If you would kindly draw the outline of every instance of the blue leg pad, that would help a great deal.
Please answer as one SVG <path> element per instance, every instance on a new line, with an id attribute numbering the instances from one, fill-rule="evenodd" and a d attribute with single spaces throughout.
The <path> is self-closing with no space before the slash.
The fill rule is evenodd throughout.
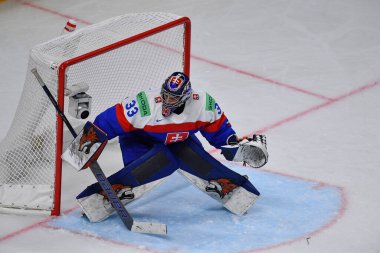
<path id="1" fill-rule="evenodd" d="M 178 159 L 174 156 L 166 146 L 161 144 L 157 144 L 150 150 L 145 154 L 138 159 L 129 164 L 125 167 L 109 177 L 108 178 L 111 185 L 119 184 L 132 187 L 132 188 L 152 182 L 168 176 L 178 169 L 179 165 Z M 77 196 L 77 199 L 85 197 L 101 191 L 100 183 L 94 183 L 86 188 L 84 191 Z"/>
<path id="2" fill-rule="evenodd" d="M 247 178 L 233 171 L 218 161 L 207 152 L 203 148 L 197 139 L 193 138 L 189 138 L 189 139 L 183 142 L 178 143 L 167 146 L 179 160 L 179 167 L 183 170 L 195 176 L 208 181 L 216 180 L 224 178 L 230 180 L 234 184 L 242 187 L 258 196 L 260 195 L 259 191 L 252 185 Z"/>

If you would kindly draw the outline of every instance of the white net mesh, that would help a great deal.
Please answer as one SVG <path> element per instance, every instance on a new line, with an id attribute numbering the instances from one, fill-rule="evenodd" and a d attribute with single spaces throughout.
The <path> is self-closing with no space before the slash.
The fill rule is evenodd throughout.
<path id="1" fill-rule="evenodd" d="M 56 111 L 36 79 L 31 73 L 31 69 L 36 68 L 52 93 L 57 98 L 57 66 L 66 61 L 110 45 L 179 19 L 176 15 L 164 13 L 143 13 L 119 16 L 85 28 L 36 46 L 31 51 L 27 75 L 22 96 L 13 122 L 8 134 L 0 145 L 0 206 L 22 208 L 51 210 L 54 206 L 54 180 L 56 164 Z M 120 101 L 128 95 L 150 87 L 159 87 L 168 75 L 175 71 L 184 70 L 184 47 L 185 25 L 181 24 L 168 29 L 161 31 L 129 44 L 118 47 L 107 52 L 87 59 L 69 67 L 66 71 L 66 87 L 70 88 L 73 84 L 84 82 L 88 84 L 90 88 L 86 93 L 92 96 L 92 106 L 90 118 L 83 120 L 78 120 L 70 116 L 68 112 L 69 98 L 65 97 L 65 113 L 71 123 L 78 128 L 88 120 L 92 121 L 97 114 Z M 71 140 L 70 133 L 64 129 L 64 139 Z"/>

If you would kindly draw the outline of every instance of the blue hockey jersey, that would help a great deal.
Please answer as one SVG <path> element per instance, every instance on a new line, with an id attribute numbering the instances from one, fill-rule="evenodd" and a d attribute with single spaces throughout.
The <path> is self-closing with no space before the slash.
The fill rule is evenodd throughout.
<path id="1" fill-rule="evenodd" d="M 200 91 L 198 92 L 193 90 L 191 97 L 186 102 L 184 110 L 181 114 L 172 113 L 169 117 L 162 116 L 162 100 L 160 94 L 160 89 L 153 90 L 142 91 L 132 96 L 128 97 L 121 103 L 115 105 L 97 116 L 94 123 L 106 133 L 109 139 L 119 137 L 120 146 L 122 151 L 124 164 L 127 164 L 138 158 L 145 153 L 156 143 L 162 143 L 169 145 L 172 143 L 183 141 L 189 138 L 197 138 L 193 135 L 199 131 L 208 141 L 214 147 L 219 148 L 227 142 L 228 137 L 235 133 L 223 112 L 218 104 L 209 94 Z"/>

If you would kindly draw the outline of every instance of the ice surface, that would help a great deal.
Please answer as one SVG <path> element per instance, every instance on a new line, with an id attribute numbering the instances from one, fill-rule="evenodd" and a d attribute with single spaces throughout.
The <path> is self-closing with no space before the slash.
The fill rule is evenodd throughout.
<path id="1" fill-rule="evenodd" d="M 337 218 L 345 205 L 342 192 L 338 187 L 320 184 L 316 182 L 306 181 L 300 179 L 278 175 L 266 172 L 260 172 L 227 164 L 234 170 L 249 177 L 256 187 L 264 190 L 263 196 L 247 214 L 241 217 L 232 214 L 225 209 L 217 202 L 195 188 L 184 178 L 177 173 L 173 174 L 167 181 L 140 199 L 129 205 L 128 209 L 133 215 L 135 219 L 165 223 L 168 227 L 168 236 L 161 236 L 143 235 L 128 232 L 116 214 L 104 222 L 100 223 L 91 223 L 86 219 L 81 217 L 79 209 L 48 223 L 49 227 L 60 228 L 83 235 L 95 235 L 110 241 L 127 242 L 136 246 L 143 246 L 156 251 L 170 251 L 177 249 L 182 252 L 217 252 L 221 253 L 263 249 L 289 241 L 309 236 L 321 227 L 326 226 Z"/>
<path id="2" fill-rule="evenodd" d="M 110 252 L 290 252 L 363 252 L 370 253 L 380 252 L 380 201 L 380 113 L 380 26 L 379 17 L 380 5 L 379 1 L 332 0 L 310 1 L 294 0 L 267 1 L 249 0 L 233 1 L 221 0 L 199 1 L 168 0 L 158 1 L 101 1 L 95 0 L 71 1 L 32 1 L 8 0 L 0 2 L 0 140 L 8 131 L 22 91 L 30 47 L 57 36 L 69 17 L 77 19 L 78 28 L 118 15 L 135 12 L 162 11 L 190 17 L 192 21 L 192 51 L 191 74 L 193 86 L 210 92 L 216 99 L 239 134 L 246 135 L 258 131 L 264 132 L 268 138 L 269 161 L 262 172 L 228 164 L 235 169 L 250 175 L 262 196 L 246 217 L 235 217 L 176 175 L 145 197 L 131 205 L 131 211 L 137 218 L 167 222 L 169 238 L 133 234 L 123 230 L 116 216 L 100 224 L 88 224 L 80 216 L 74 200 L 77 193 L 94 180 L 89 172 L 78 173 L 67 166 L 64 167 L 62 206 L 66 214 L 56 220 L 47 220 L 43 217 L 0 214 L 0 252 Z M 121 167 L 121 158 L 112 156 L 112 152 L 104 151 L 100 163 L 111 173 Z M 210 146 L 204 145 L 216 157 L 220 157 Z"/>

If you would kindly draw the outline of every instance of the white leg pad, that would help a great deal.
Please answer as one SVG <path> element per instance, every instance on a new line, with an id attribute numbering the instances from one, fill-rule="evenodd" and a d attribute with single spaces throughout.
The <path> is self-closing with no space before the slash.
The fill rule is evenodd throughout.
<path id="1" fill-rule="evenodd" d="M 99 222 L 105 220 L 115 212 L 114 208 L 111 205 L 109 201 L 104 198 L 101 194 L 96 193 L 91 195 L 77 200 L 84 213 L 91 222 Z M 150 183 L 131 189 L 135 197 L 132 199 L 123 199 L 122 202 L 125 205 L 136 199 L 140 197 L 145 193 L 157 186 L 164 181 L 167 177 L 154 181 Z"/>
<path id="2" fill-rule="evenodd" d="M 249 208 L 253 205 L 258 198 L 259 196 L 256 195 L 239 186 L 235 189 L 234 190 L 230 198 L 225 202 L 224 207 L 226 208 L 233 213 L 237 215 L 241 216 L 247 212 Z"/>
<path id="3" fill-rule="evenodd" d="M 209 184 L 209 182 L 180 169 L 179 168 L 178 172 L 187 179 L 194 185 L 202 191 L 219 202 L 227 209 L 231 212 L 235 214 L 240 216 L 246 213 L 248 210 L 255 202 L 259 196 L 256 195 L 239 186 L 239 187 L 235 188 L 231 193 L 227 195 L 222 198 L 221 199 L 219 195 L 212 192 L 206 192 L 206 188 Z"/>
<path id="4" fill-rule="evenodd" d="M 205 190 L 208 184 L 209 184 L 207 181 L 197 177 L 183 170 L 179 169 L 176 171 L 183 176 L 190 182 L 199 189 L 211 197 L 219 202 L 222 202 L 223 204 L 223 199 L 220 199 L 219 195 L 215 193 L 211 192 L 208 192 Z"/>
<path id="5" fill-rule="evenodd" d="M 105 219 L 110 216 L 113 212 L 114 211 L 110 204 L 106 202 L 108 202 L 108 201 L 104 199 L 104 197 L 100 194 L 95 193 L 91 195 L 77 200 L 84 213 L 91 222 L 99 222 Z"/>

